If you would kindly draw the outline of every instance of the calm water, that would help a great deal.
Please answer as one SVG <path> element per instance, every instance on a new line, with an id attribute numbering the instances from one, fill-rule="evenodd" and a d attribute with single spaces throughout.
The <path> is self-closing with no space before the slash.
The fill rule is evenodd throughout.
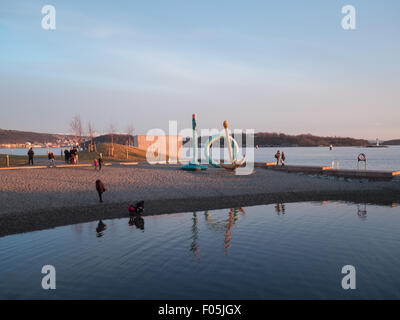
<path id="1" fill-rule="evenodd" d="M 301 147 L 279 148 L 281 152 L 285 152 L 286 158 L 286 164 L 321 165 L 331 165 L 334 160 L 335 167 L 353 169 L 357 169 L 357 156 L 361 153 L 365 153 L 367 157 L 367 169 L 376 170 L 400 170 L 400 146 L 391 146 L 387 148 L 342 147 L 337 147 L 330 151 L 328 147 Z M 275 162 L 274 155 L 278 148 L 260 148 L 254 150 L 254 160 L 258 162 Z M 26 155 L 28 149 L 0 149 L 0 154 L 11 154 L 11 150 L 14 155 Z M 213 157 L 217 159 L 222 158 L 228 159 L 228 155 L 227 150 L 216 148 L 213 152 Z M 185 159 L 191 159 L 191 148 L 184 148 L 183 154 Z M 45 148 L 34 149 L 36 155 L 47 155 L 47 149 Z M 60 155 L 65 149 L 49 148 L 56 155 Z M 198 156 L 203 158 L 203 149 L 201 149 Z M 247 155 L 249 160 L 252 158 Z"/>
<path id="2" fill-rule="evenodd" d="M 300 298 L 304 299 L 345 298 L 400 299 L 400 207 L 363 205 L 334 202 L 323 203 L 294 203 L 283 205 L 266 205 L 233 210 L 228 209 L 203 212 L 144 217 L 144 230 L 128 224 L 128 219 L 106 220 L 106 228 L 101 235 L 96 232 L 97 222 L 74 225 L 48 230 L 0 238 L 0 298 L 68 298 L 177 299 L 253 299 Z M 57 272 L 57 289 L 52 291 L 41 290 L 41 267 L 47 264 L 54 265 Z M 344 291 L 341 287 L 342 266 L 352 264 L 357 272 L 357 289 Z"/>
<path id="3" fill-rule="evenodd" d="M 334 164 L 335 168 L 352 169 L 357 169 L 357 158 L 360 153 L 364 153 L 367 157 L 367 169 L 376 170 L 390 170 L 395 171 L 400 170 L 400 146 L 390 146 L 386 148 L 346 147 L 336 147 L 331 151 L 326 147 L 299 147 L 277 148 L 264 148 L 254 149 L 254 161 L 259 162 L 273 162 L 277 160 L 274 157 L 277 150 L 284 151 L 286 158 L 285 164 L 316 165 L 325 166 Z M 212 152 L 212 157 L 216 159 L 222 158 L 229 159 L 227 150 L 216 148 Z M 191 150 L 185 148 L 184 153 L 184 157 L 190 159 Z M 248 150 L 243 152 L 247 154 L 247 160 L 253 160 Z M 199 154 L 203 160 L 203 148 Z M 363 168 L 364 163 L 361 164 Z"/>
<path id="4" fill-rule="evenodd" d="M 64 152 L 65 148 L 48 148 L 50 149 L 44 148 L 33 148 L 35 155 L 47 155 L 49 151 L 53 152 L 55 156 L 56 155 L 61 155 L 61 151 Z M 0 154 L 19 155 L 27 155 L 27 153 L 29 150 L 29 148 L 23 149 L 8 149 L 0 148 Z"/>

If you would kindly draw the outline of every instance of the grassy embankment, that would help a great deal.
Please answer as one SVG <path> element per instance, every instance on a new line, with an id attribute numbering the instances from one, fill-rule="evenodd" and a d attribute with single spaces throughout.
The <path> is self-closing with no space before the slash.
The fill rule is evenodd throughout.
<path id="1" fill-rule="evenodd" d="M 96 145 L 97 152 L 93 152 L 83 151 L 79 152 L 79 162 L 90 162 L 99 157 L 99 154 L 102 153 L 104 161 L 113 162 L 129 162 L 134 161 L 138 162 L 146 160 L 146 152 L 142 150 L 133 147 L 123 146 L 125 145 L 114 144 L 114 151 L 112 156 L 111 153 L 111 144 L 107 143 Z M 14 156 L 9 155 L 9 166 L 23 166 L 28 165 L 28 156 L 26 155 L 21 156 L 13 155 Z M 47 161 L 47 155 L 38 155 L 33 158 L 41 161 L 36 161 L 35 165 L 39 162 L 41 162 L 37 165 L 43 165 L 43 161 Z M 6 167 L 6 154 L 0 154 L 0 167 Z M 64 160 L 64 158 L 59 155 L 55 155 L 55 160 Z"/>

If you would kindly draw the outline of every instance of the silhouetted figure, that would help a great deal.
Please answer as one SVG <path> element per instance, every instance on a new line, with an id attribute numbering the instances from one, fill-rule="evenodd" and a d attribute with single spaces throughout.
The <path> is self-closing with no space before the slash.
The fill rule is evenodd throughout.
<path id="1" fill-rule="evenodd" d="M 281 157 L 281 165 L 284 166 L 285 156 L 284 152 L 282 152 Z"/>
<path id="2" fill-rule="evenodd" d="M 70 158 L 70 153 L 66 148 L 64 151 L 65 164 L 66 162 L 68 165 Z"/>
<path id="3" fill-rule="evenodd" d="M 274 157 L 275 157 L 277 162 L 276 161 L 276 165 L 278 165 L 280 160 L 280 151 L 278 150 Z"/>
<path id="4" fill-rule="evenodd" d="M 102 198 L 102 194 L 106 191 L 106 187 L 105 189 L 103 182 L 102 184 L 101 180 L 96 180 L 96 189 L 98 193 L 100 202 L 102 203 L 103 202 Z"/>
<path id="5" fill-rule="evenodd" d="M 97 235 L 99 237 L 101 237 L 103 234 L 103 232 L 106 228 L 106 224 L 103 223 L 102 220 L 100 220 L 96 229 Z"/>
<path id="6" fill-rule="evenodd" d="M 103 161 L 102 157 L 99 157 L 98 162 L 98 164 L 99 172 L 102 168 Z"/>
<path id="7" fill-rule="evenodd" d="M 32 165 L 33 165 L 33 162 L 34 152 L 32 148 L 33 147 L 31 147 L 28 152 L 27 155 L 28 153 L 29 163 L 27 164 Z"/>

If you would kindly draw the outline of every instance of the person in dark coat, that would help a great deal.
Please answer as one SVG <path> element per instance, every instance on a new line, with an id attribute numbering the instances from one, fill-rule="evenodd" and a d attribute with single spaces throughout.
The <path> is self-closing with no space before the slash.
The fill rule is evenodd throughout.
<path id="1" fill-rule="evenodd" d="M 28 154 L 29 161 L 29 165 L 33 165 L 33 162 L 34 152 L 32 148 L 30 148 L 27 154 Z"/>
<path id="2" fill-rule="evenodd" d="M 64 151 L 65 161 L 65 163 L 69 164 L 67 163 L 69 163 L 70 153 L 66 148 Z"/>
<path id="3" fill-rule="evenodd" d="M 96 189 L 98 193 L 100 202 L 103 202 L 102 198 L 102 194 L 106 191 L 106 187 L 105 189 L 103 182 L 102 184 L 101 180 L 96 180 Z"/>
<path id="4" fill-rule="evenodd" d="M 280 160 L 281 154 L 280 156 L 280 151 L 278 150 L 274 157 L 275 157 L 277 162 L 276 161 L 276 165 L 278 165 Z"/>
<path id="5" fill-rule="evenodd" d="M 99 157 L 98 160 L 99 171 L 100 171 L 102 167 L 103 161 L 102 157 Z"/>

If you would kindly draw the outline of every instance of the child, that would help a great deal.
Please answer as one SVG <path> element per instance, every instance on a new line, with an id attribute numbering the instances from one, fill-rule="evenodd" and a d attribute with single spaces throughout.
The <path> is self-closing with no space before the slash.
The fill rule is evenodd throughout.
<path id="1" fill-rule="evenodd" d="M 97 171 L 98 167 L 98 163 L 97 159 L 94 159 L 94 170 Z"/>
<path id="2" fill-rule="evenodd" d="M 102 203 L 103 202 L 102 198 L 102 194 L 106 191 L 106 187 L 105 189 L 103 182 L 102 184 L 101 180 L 96 180 L 96 189 L 98 193 L 100 202 Z"/>

